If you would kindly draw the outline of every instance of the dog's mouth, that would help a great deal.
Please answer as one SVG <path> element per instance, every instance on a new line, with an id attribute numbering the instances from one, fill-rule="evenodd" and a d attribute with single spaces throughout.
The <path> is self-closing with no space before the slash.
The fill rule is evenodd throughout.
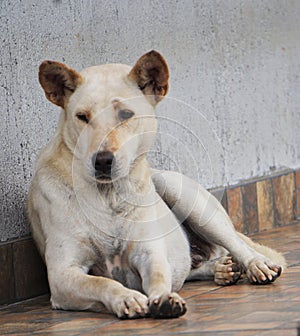
<path id="1" fill-rule="evenodd" d="M 96 171 L 94 176 L 95 176 L 96 181 L 99 183 L 112 183 L 113 181 L 113 179 L 111 175 L 107 175 L 107 174 L 100 173 Z"/>

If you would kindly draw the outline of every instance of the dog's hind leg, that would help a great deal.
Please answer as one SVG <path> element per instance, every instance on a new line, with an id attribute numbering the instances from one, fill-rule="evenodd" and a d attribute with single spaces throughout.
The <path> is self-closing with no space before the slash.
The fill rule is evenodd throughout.
<path id="1" fill-rule="evenodd" d="M 210 242 L 205 239 L 202 235 L 196 234 L 190 229 L 188 224 L 184 222 L 184 228 L 190 245 L 191 263 L 191 270 L 186 280 L 188 281 L 193 280 L 214 280 L 217 285 L 231 285 L 237 282 L 242 273 L 242 266 L 235 262 L 226 249 Z"/>
<path id="2" fill-rule="evenodd" d="M 281 274 L 282 266 L 277 264 L 278 253 L 272 249 L 272 254 L 268 257 L 256 251 L 255 247 L 250 245 L 238 235 L 225 211 L 216 199 L 196 182 L 179 173 L 163 171 L 164 172 L 155 171 L 152 178 L 159 194 L 164 200 L 175 214 L 179 220 L 197 235 L 204 237 L 212 243 L 222 246 L 227 249 L 232 256 L 242 265 L 247 274 L 249 281 L 253 283 L 265 284 L 273 281 Z"/>
<path id="3" fill-rule="evenodd" d="M 232 256 L 230 256 L 225 248 L 207 242 L 201 237 L 197 236 L 193 233 L 186 230 L 187 235 L 190 243 L 191 261 L 192 261 L 191 270 L 186 280 L 188 281 L 193 280 L 214 280 L 216 284 L 225 286 L 226 285 L 231 285 L 237 282 L 241 276 L 242 272 L 242 268 L 240 264 L 233 260 Z"/>

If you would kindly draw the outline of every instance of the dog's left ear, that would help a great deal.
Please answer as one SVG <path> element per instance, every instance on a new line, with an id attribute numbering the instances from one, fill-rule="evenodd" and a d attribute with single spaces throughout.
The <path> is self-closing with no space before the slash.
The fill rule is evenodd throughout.
<path id="1" fill-rule="evenodd" d="M 154 107 L 166 94 L 168 90 L 168 86 L 169 72 L 167 64 L 163 57 L 156 51 L 152 50 L 141 57 L 136 63 L 128 75 L 129 79 L 135 81 L 139 87 L 147 97 L 147 98 Z"/>

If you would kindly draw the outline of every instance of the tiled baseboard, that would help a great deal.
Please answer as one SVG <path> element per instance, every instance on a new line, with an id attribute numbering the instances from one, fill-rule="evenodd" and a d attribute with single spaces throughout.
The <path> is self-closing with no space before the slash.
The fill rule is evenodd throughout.
<path id="1" fill-rule="evenodd" d="M 5 304 L 37 296 L 48 292 L 49 290 L 47 280 L 46 269 L 31 237 L 28 237 L 9 242 L 0 244 L 0 304 Z"/>
<path id="2" fill-rule="evenodd" d="M 214 189 L 210 192 L 215 195 L 221 202 L 223 206 L 227 211 L 234 225 L 237 230 L 246 234 L 251 234 L 263 231 L 277 227 L 290 224 L 300 217 L 300 171 L 295 171 L 288 169 L 272 175 L 261 178 L 250 180 L 243 182 L 238 185 L 226 188 Z"/>
<path id="3" fill-rule="evenodd" d="M 231 218 L 237 230 L 246 234 L 251 234 L 291 223 L 300 217 L 300 171 L 286 170 L 270 176 L 249 181 L 249 180 L 236 186 L 225 188 L 210 190 L 219 199 Z M 40 257 L 31 236 L 17 240 L 0 244 L 0 304 L 4 304 L 12 302 L 18 301 L 43 294 L 49 291 L 47 280 L 46 269 Z"/>

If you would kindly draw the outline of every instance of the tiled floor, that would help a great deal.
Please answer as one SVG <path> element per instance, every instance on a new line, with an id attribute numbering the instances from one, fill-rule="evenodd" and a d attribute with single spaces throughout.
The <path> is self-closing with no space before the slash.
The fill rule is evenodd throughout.
<path id="1" fill-rule="evenodd" d="M 188 312 L 182 317 L 178 319 L 162 320 L 146 319 L 121 321 L 111 315 L 86 312 L 67 312 L 51 310 L 48 297 L 41 297 L 5 307 L 0 310 L 0 335 L 115 335 L 168 335 L 172 334 L 203 335 L 269 335 L 276 336 L 297 335 L 297 326 L 300 322 L 300 224 L 275 229 L 254 236 L 255 240 L 275 248 L 284 253 L 287 259 L 289 266 L 285 274 L 273 284 L 265 286 L 255 286 L 242 282 L 230 287 L 219 287 L 210 282 L 200 282 L 186 283 L 180 294 L 186 299 L 188 306 Z"/>

